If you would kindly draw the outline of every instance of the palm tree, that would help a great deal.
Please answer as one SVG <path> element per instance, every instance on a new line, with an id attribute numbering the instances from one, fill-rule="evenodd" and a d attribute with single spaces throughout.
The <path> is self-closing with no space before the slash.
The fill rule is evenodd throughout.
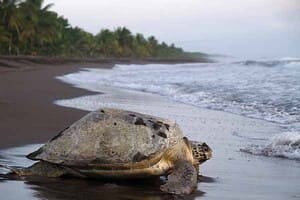
<path id="1" fill-rule="evenodd" d="M 148 39 L 149 44 L 153 47 L 157 46 L 158 42 L 156 38 L 154 36 L 150 36 Z"/>
<path id="2" fill-rule="evenodd" d="M 120 46 L 117 35 L 113 32 L 107 29 L 103 29 L 94 37 L 96 37 L 96 41 L 98 45 L 99 53 L 106 56 L 120 56 L 122 52 L 121 46 Z"/>
<path id="3" fill-rule="evenodd" d="M 131 43 L 133 39 L 132 35 L 131 34 L 130 30 L 129 30 L 125 27 L 118 27 L 115 31 L 115 33 L 118 39 L 121 46 L 129 46 Z"/>
<path id="4" fill-rule="evenodd" d="M 133 45 L 133 51 L 135 56 L 141 58 L 145 57 L 149 57 L 150 55 L 149 49 L 148 49 L 147 45 L 147 41 L 142 34 L 138 33 L 137 33 L 134 38 Z"/>
<path id="5" fill-rule="evenodd" d="M 18 5 L 19 1 L 17 0 L 3 0 L 0 2 L 1 24 L 3 25 L 3 29 L 10 33 L 5 35 L 8 36 L 8 53 L 11 54 L 14 46 L 15 47 L 17 46 L 13 43 L 15 43 L 20 35 L 20 30 L 22 26 L 22 20 L 20 16 L 20 14 L 18 10 Z"/>
<path id="6" fill-rule="evenodd" d="M 53 4 L 44 5 L 44 0 L 0 0 L 0 53 L 9 54 L 15 53 L 30 54 L 36 53 L 43 55 L 77 56 L 88 57 L 102 56 L 111 57 L 130 57 L 134 56 L 139 57 L 158 57 L 181 56 L 185 55 L 182 49 L 178 48 L 173 45 L 168 46 L 166 43 L 159 43 L 157 39 L 153 36 L 146 39 L 142 34 L 133 35 L 126 27 L 119 27 L 113 31 L 106 29 L 102 30 L 95 36 L 87 32 L 80 28 L 70 26 L 67 20 L 60 16 L 55 12 L 49 10 Z"/>
<path id="7" fill-rule="evenodd" d="M 22 30 L 21 39 L 25 47 L 26 45 L 25 51 L 36 51 L 37 48 L 45 48 L 45 44 L 54 42 L 60 35 L 59 34 L 60 32 L 58 31 L 60 26 L 58 19 L 58 15 L 54 12 L 50 11 L 49 10 L 53 4 L 48 4 L 43 7 L 43 0 L 27 0 L 20 4 L 20 9 L 23 16 L 25 25 Z"/>
<path id="8" fill-rule="evenodd" d="M 8 42 L 9 42 L 9 40 L 10 36 L 8 35 L 10 35 L 8 31 L 7 32 L 3 26 L 0 26 L 0 43 L 3 43 L 1 44 Z"/>
<path id="9" fill-rule="evenodd" d="M 151 53 L 151 56 L 155 57 L 158 56 L 157 53 L 158 40 L 153 36 L 150 36 L 148 39 L 148 48 Z"/>
<path id="10" fill-rule="evenodd" d="M 10 39 L 10 35 L 8 31 L 6 30 L 5 29 L 1 24 L 0 26 L 0 53 L 6 53 L 7 51 L 7 47 L 9 43 Z"/>
<path id="11" fill-rule="evenodd" d="M 134 39 L 130 31 L 125 27 L 119 27 L 115 30 L 115 34 L 118 40 L 119 44 L 121 48 L 121 56 L 127 57 L 132 56 L 133 41 Z"/>

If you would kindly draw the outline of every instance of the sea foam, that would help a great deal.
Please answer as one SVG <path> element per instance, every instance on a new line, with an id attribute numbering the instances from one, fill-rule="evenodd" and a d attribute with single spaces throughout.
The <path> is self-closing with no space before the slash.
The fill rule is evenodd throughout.
<path id="1" fill-rule="evenodd" d="M 166 65 L 159 64 L 141 65 L 117 65 L 111 70 L 90 69 L 60 77 L 60 79 L 79 87 L 94 91 L 101 91 L 101 87 L 108 86 L 158 94 L 166 97 L 172 100 L 192 105 L 199 107 L 229 112 L 246 116 L 284 124 L 296 123 L 300 121 L 300 64 L 297 60 L 249 61 L 226 63 L 213 63 L 209 64 L 205 63 Z"/>
<path id="2" fill-rule="evenodd" d="M 298 132 L 284 132 L 286 133 L 278 134 L 276 135 L 269 139 L 269 140 L 266 144 L 262 145 L 256 145 L 252 144 L 245 148 L 241 149 L 242 152 L 250 153 L 250 154 L 266 156 L 275 157 L 289 158 L 290 159 L 300 160 L 300 133 Z"/>

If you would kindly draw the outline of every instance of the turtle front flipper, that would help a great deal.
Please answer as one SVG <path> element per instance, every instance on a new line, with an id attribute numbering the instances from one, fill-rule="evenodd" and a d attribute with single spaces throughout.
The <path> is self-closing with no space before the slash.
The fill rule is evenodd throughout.
<path id="1" fill-rule="evenodd" d="M 168 179 L 166 184 L 163 185 L 159 188 L 164 192 L 165 192 L 173 194 L 180 194 L 178 195 L 185 194 L 189 194 L 193 192 L 196 189 L 197 185 L 197 171 L 191 162 L 189 161 L 181 160 L 183 161 L 177 161 L 174 167 L 174 170 L 168 175 Z"/>

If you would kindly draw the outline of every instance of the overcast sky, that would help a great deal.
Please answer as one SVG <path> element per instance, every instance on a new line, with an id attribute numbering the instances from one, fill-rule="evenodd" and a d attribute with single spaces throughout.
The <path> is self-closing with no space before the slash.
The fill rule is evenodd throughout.
<path id="1" fill-rule="evenodd" d="M 188 51 L 200 51 L 210 53 L 232 55 L 242 57 L 300 57 L 300 0 L 86 0 L 82 1 L 72 0 L 46 0 L 45 3 L 54 3 L 53 9 L 68 19 L 71 25 L 80 27 L 95 34 L 102 28 L 114 28 L 120 26 L 127 26 L 133 33 L 140 32 L 147 36 L 154 35 L 161 41 L 165 41 L 168 43 L 174 43 Z"/>

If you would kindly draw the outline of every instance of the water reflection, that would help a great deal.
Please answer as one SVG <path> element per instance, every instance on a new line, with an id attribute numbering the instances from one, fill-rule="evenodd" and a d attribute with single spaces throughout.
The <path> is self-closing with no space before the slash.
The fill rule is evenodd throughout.
<path id="1" fill-rule="evenodd" d="M 128 199 L 137 200 L 170 200 L 183 199 L 192 200 L 204 194 L 202 191 L 196 191 L 195 194 L 187 196 L 178 196 L 166 194 L 159 191 L 159 185 L 162 181 L 152 180 L 135 180 L 124 182 L 119 182 L 115 183 L 111 182 L 104 182 L 97 180 L 90 180 L 66 178 L 65 179 L 40 177 L 28 177 L 25 179 L 19 179 L 19 178 L 10 176 L 0 180 L 0 184 L 9 184 L 9 188 L 13 188 L 19 181 L 24 183 L 23 187 L 17 187 L 15 192 L 19 193 L 20 190 L 30 190 L 32 195 L 32 199 L 63 200 L 79 200 L 83 199 L 94 200 L 104 199 L 117 200 L 124 200 Z M 19 199 L 24 199 L 24 196 L 19 196 Z M 11 183 L 15 183 L 12 186 Z"/>

